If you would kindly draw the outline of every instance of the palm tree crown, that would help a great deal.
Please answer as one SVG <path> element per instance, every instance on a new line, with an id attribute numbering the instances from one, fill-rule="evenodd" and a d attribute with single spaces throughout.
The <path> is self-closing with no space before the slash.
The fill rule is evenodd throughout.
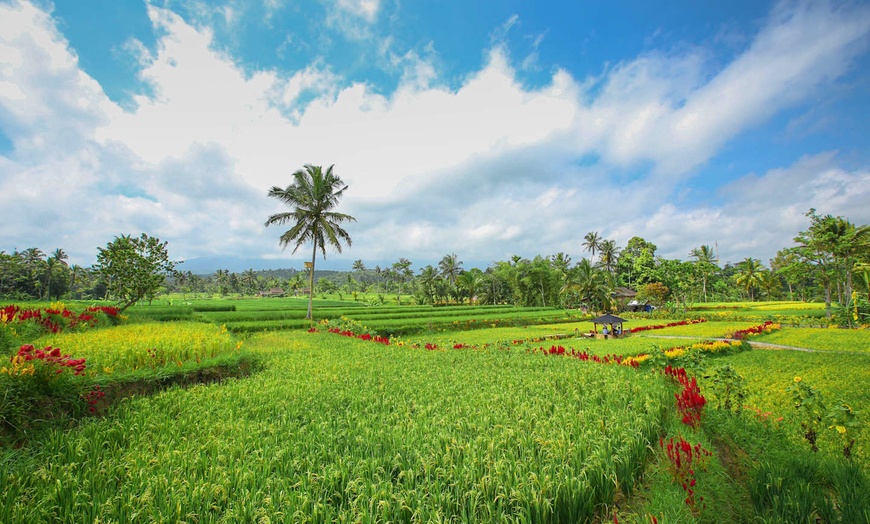
<path id="1" fill-rule="evenodd" d="M 310 276 L 308 318 L 312 318 L 312 299 L 314 266 L 318 248 L 325 258 L 327 244 L 333 247 L 341 254 L 343 241 L 350 247 L 352 242 L 342 223 L 355 221 L 355 217 L 335 211 L 341 197 L 348 186 L 333 172 L 333 165 L 323 171 L 321 166 L 306 165 L 293 174 L 293 183 L 285 188 L 274 186 L 268 191 L 268 196 L 276 198 L 290 207 L 292 211 L 273 214 L 266 221 L 265 226 L 293 223 L 291 228 L 283 233 L 279 239 L 279 244 L 284 248 L 295 243 L 293 252 L 310 241 L 313 245 Z"/>
<path id="2" fill-rule="evenodd" d="M 584 238 L 585 242 L 582 244 L 587 251 L 591 251 L 592 256 L 594 259 L 596 251 L 600 251 L 601 247 L 601 242 L 602 240 L 597 231 L 587 233 Z"/>

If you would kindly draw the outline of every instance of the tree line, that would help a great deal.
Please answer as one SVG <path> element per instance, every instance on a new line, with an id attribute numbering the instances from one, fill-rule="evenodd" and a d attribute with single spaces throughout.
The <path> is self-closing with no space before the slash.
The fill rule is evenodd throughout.
<path id="1" fill-rule="evenodd" d="M 640 237 L 633 237 L 622 247 L 592 231 L 578 245 L 584 256 L 575 262 L 566 252 L 530 258 L 515 256 L 482 268 L 466 268 L 457 253 L 446 254 L 436 265 L 429 264 L 414 271 L 411 259 L 401 258 L 390 265 L 369 267 L 361 260 L 354 260 L 351 271 L 315 271 L 314 294 L 341 294 L 343 298 L 406 302 L 429 304 L 512 304 L 517 306 L 584 307 L 600 312 L 614 307 L 613 293 L 619 288 L 636 289 L 638 301 L 676 308 L 707 301 L 766 300 L 783 299 L 826 302 L 831 316 L 837 306 L 857 323 L 870 312 L 870 226 L 852 224 L 847 218 L 808 211 L 809 227 L 795 236 L 795 246 L 781 249 L 767 265 L 754 258 L 720 264 L 714 248 L 704 244 L 691 250 L 686 260 L 668 259 L 657 254 L 657 245 Z M 118 298 L 121 289 L 112 289 L 112 279 L 107 272 L 108 254 L 120 243 L 149 240 L 144 237 L 120 237 L 99 251 L 104 257 L 93 267 L 70 265 L 63 248 L 46 254 L 36 247 L 10 253 L 0 252 L 0 295 L 6 299 L 95 299 Z M 221 270 L 206 276 L 163 265 L 155 291 L 141 298 L 153 298 L 155 293 L 178 293 L 184 296 L 252 296 L 276 287 L 288 295 L 307 295 L 309 286 L 309 271 L 256 271 L 252 268 L 240 273 Z"/>

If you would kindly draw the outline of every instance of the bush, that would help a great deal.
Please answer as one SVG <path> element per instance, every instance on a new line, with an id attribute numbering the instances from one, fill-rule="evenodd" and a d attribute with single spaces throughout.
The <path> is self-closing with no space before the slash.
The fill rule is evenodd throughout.
<path id="1" fill-rule="evenodd" d="M 59 348 L 46 347 L 38 350 L 32 345 L 27 344 L 21 346 L 16 354 L 11 357 L 0 369 L 0 388 L 3 392 L 4 401 L 0 408 L 0 427 L 23 435 L 33 425 L 33 421 L 51 419 L 67 413 L 75 415 L 82 413 L 85 405 L 82 401 L 82 381 L 77 379 L 85 372 L 85 359 L 74 359 L 71 355 L 63 354 Z"/>

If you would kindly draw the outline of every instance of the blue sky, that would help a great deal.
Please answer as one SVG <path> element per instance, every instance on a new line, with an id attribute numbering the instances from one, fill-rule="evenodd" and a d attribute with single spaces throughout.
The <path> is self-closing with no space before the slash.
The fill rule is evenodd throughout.
<path id="1" fill-rule="evenodd" d="M 664 257 L 687 259 L 692 247 L 717 244 L 722 262 L 754 257 L 766 262 L 808 224 L 805 214 L 810 207 L 864 224 L 870 222 L 870 52 L 870 6 L 864 2 L 703 2 L 308 0 L 22 2 L 0 0 L 0 250 L 64 248 L 76 263 L 87 265 L 114 235 L 147 233 L 168 241 L 172 258 L 237 257 L 287 260 L 286 267 L 300 267 L 309 250 L 281 253 L 277 229 L 262 226 L 267 216 L 282 209 L 265 195 L 270 186 L 289 184 L 291 173 L 305 164 L 331 165 L 350 186 L 340 208 L 358 219 L 348 228 L 355 243 L 341 254 L 329 253 L 326 266 L 346 270 L 356 258 L 373 267 L 409 257 L 417 268 L 455 252 L 468 268 L 518 256 L 550 255 L 563 251 L 580 260 L 584 235 L 592 230 L 622 246 L 634 235 L 655 243 Z"/>

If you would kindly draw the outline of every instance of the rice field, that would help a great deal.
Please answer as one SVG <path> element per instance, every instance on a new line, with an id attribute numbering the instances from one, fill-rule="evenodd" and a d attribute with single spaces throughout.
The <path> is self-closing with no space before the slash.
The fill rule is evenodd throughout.
<path id="1" fill-rule="evenodd" d="M 62 333 L 43 337 L 37 342 L 41 346 L 59 347 L 65 353 L 87 360 L 90 375 L 130 372 L 145 369 L 155 370 L 167 367 L 180 367 L 187 362 L 199 362 L 222 355 L 238 353 L 244 343 L 233 338 L 225 328 L 196 322 L 175 322 L 170 324 L 166 323 L 133 324 L 119 326 L 109 329 L 92 330 L 80 333 Z"/>
<path id="2" fill-rule="evenodd" d="M 785 326 L 782 330 L 761 336 L 754 339 L 760 342 L 805 348 L 823 351 L 856 352 L 870 355 L 870 330 L 854 330 L 831 328 L 793 328 Z"/>
<path id="3" fill-rule="evenodd" d="M 797 378 L 819 390 L 830 406 L 845 402 L 859 413 L 863 426 L 848 431 L 856 439 L 852 460 L 868 470 L 870 438 L 865 411 L 870 399 L 869 331 L 789 328 L 751 339 L 812 348 L 822 352 L 766 351 L 700 343 L 757 324 L 738 320 L 712 321 L 640 332 L 620 339 L 599 340 L 582 337 L 593 325 L 575 313 L 545 309 L 345 306 L 338 302 L 322 308 L 316 332 L 279 326 L 304 316 L 304 302 L 295 298 L 151 306 L 150 313 L 132 313 L 127 323 L 114 327 L 45 336 L 37 342 L 88 360 L 88 380 L 108 380 L 123 373 L 165 370 L 223 355 L 252 354 L 262 362 L 265 370 L 247 377 L 124 399 L 100 417 L 83 419 L 77 426 L 48 428 L 19 450 L 0 446 L 0 522 L 604 522 L 618 509 L 621 522 L 647 522 L 657 514 L 663 522 L 718 522 L 715 514 L 686 509 L 679 486 L 657 487 L 656 482 L 670 483 L 668 475 L 641 476 L 667 467 L 657 452 L 659 437 L 679 436 L 715 449 L 705 430 L 685 428 L 674 415 L 674 387 L 647 363 L 638 369 L 549 354 L 550 345 L 599 357 L 660 353 L 678 366 L 689 353 L 702 352 L 707 356 L 692 363 L 702 392 L 715 400 L 714 370 L 727 363 L 744 379 L 743 417 L 756 418 L 787 437 L 769 446 L 805 451 L 806 445 L 789 388 Z M 376 332 L 392 320 L 409 330 L 385 344 L 326 332 L 336 323 Z M 708 496 L 740 490 L 717 457 L 709 472 L 699 472 L 699 492 Z M 836 462 L 843 440 L 833 428 L 823 428 L 818 439 L 820 454 Z M 626 327 L 668 324 L 668 319 L 635 318 Z M 218 321 L 249 323 L 256 328 L 234 332 Z M 709 502 L 714 511 L 729 511 L 724 499 Z"/>
<path id="4" fill-rule="evenodd" d="M 620 492 L 630 493 L 651 446 L 658 438 L 671 390 L 658 376 L 619 366 L 578 365 L 576 361 L 501 351 L 430 352 L 378 345 L 326 334 L 299 333 L 252 338 L 251 345 L 269 359 L 269 369 L 255 376 L 215 386 L 170 390 L 156 396 L 125 401 L 111 417 L 93 421 L 73 431 L 51 431 L 35 446 L 6 455 L 0 462 L 0 522 L 258 522 L 387 522 L 461 521 L 466 522 L 589 522 Z"/>

